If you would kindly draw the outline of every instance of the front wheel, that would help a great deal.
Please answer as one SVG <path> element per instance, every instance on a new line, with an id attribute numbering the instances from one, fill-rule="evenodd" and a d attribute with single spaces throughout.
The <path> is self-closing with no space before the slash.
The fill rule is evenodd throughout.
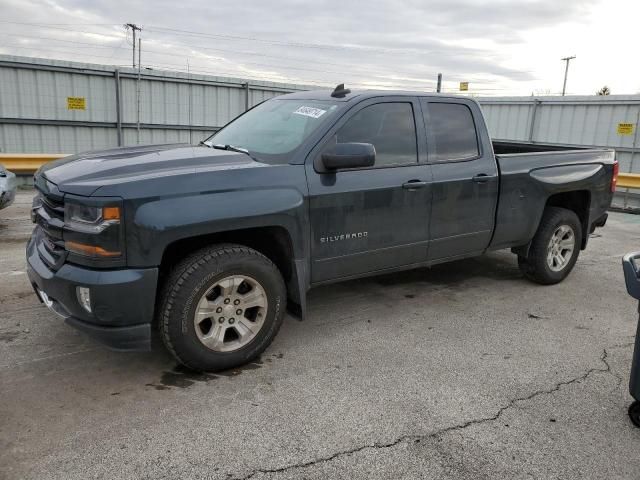
<path id="1" fill-rule="evenodd" d="M 572 270 L 577 260 L 581 246 L 582 228 L 579 219 L 573 211 L 557 207 L 549 207 L 545 211 L 533 240 L 527 257 L 518 256 L 518 263 L 521 270 L 526 277 L 534 282 L 546 285 L 558 283 L 564 279 Z"/>
<path id="2" fill-rule="evenodd" d="M 235 367 L 251 361 L 266 349 L 277 333 L 282 323 L 286 305 L 286 291 L 282 277 L 276 266 L 267 258 L 255 250 L 239 245 L 220 245 L 201 250 L 186 258 L 175 267 L 166 282 L 159 311 L 161 332 L 165 345 L 178 361 L 191 369 L 205 371 L 217 371 Z"/>

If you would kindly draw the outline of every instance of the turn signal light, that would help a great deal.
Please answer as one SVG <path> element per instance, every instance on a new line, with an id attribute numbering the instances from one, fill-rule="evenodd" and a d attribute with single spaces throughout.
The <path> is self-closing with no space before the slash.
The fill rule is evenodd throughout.
<path id="1" fill-rule="evenodd" d="M 120 220 L 120 208 L 118 207 L 103 207 L 102 212 L 102 216 L 103 220 L 108 221 Z"/>
<path id="2" fill-rule="evenodd" d="M 108 251 L 101 247 L 83 244 L 78 242 L 70 241 L 66 241 L 65 246 L 66 250 L 78 254 L 90 257 L 99 257 L 103 258 L 108 257 L 116 257 L 121 255 L 121 251 Z"/>

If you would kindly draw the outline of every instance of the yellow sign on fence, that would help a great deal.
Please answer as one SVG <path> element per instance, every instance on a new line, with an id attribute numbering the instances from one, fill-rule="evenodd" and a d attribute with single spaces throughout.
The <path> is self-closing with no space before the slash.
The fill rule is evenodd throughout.
<path id="1" fill-rule="evenodd" d="M 70 110 L 86 110 L 86 104 L 85 97 L 67 97 L 67 109 Z"/>
<path id="2" fill-rule="evenodd" d="M 460 82 L 459 86 L 459 90 L 462 91 L 468 91 L 469 89 L 469 82 Z"/>
<path id="3" fill-rule="evenodd" d="M 634 131 L 634 124 L 632 123 L 618 123 L 617 128 L 617 134 L 620 135 L 633 135 Z"/>

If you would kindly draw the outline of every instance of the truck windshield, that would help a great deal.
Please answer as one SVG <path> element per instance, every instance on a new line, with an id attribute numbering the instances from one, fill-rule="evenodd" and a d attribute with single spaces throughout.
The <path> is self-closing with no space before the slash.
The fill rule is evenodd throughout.
<path id="1" fill-rule="evenodd" d="M 276 99 L 267 101 L 255 107 L 234 120 L 202 143 L 208 146 L 219 145 L 228 145 L 239 148 L 245 149 L 255 158 L 266 163 L 282 164 L 289 162 L 296 149 L 324 122 L 337 111 L 338 103 L 329 101 Z"/>

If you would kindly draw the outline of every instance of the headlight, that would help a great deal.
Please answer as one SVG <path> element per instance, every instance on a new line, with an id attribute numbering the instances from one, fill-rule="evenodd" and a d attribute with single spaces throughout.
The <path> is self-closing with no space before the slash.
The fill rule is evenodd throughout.
<path id="1" fill-rule="evenodd" d="M 109 226 L 120 222 L 120 207 L 102 207 L 90 206 L 67 202 L 65 206 L 64 220 L 66 225 L 70 228 L 74 230 L 90 233 L 99 233 Z"/>
<path id="2" fill-rule="evenodd" d="M 121 222 L 122 213 L 121 206 L 117 206 L 111 201 L 106 205 L 88 205 L 71 201 L 65 201 L 64 212 L 64 233 L 63 237 L 66 251 L 90 259 L 116 259 L 122 257 L 123 233 Z"/>

